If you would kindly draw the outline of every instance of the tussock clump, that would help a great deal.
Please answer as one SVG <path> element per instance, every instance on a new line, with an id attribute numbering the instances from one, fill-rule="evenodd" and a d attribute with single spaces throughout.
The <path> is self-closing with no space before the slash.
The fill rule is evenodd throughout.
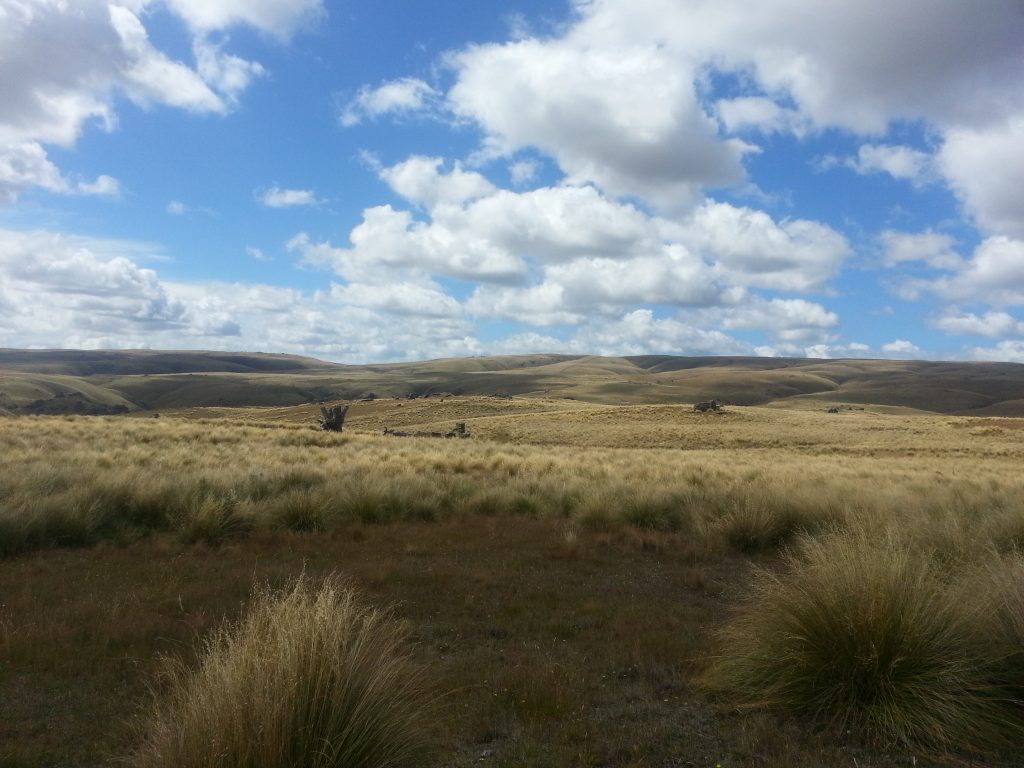
<path id="1" fill-rule="evenodd" d="M 272 474 L 266 473 L 251 473 L 242 485 L 242 494 L 254 501 L 261 501 L 274 498 L 286 492 L 298 490 L 310 490 L 324 484 L 326 478 L 322 473 L 303 469 L 291 469 L 284 472 Z"/>
<path id="2" fill-rule="evenodd" d="M 1024 554 L 1024 508 L 1018 504 L 1006 508 L 998 509 L 985 521 L 984 534 L 994 548 L 1003 553 L 1010 553 L 1014 552 Z"/>
<path id="3" fill-rule="evenodd" d="M 574 518 L 582 527 L 595 532 L 607 533 L 630 527 L 642 530 L 669 533 L 689 532 L 696 527 L 694 508 L 689 495 L 684 491 L 655 489 L 628 485 L 611 488 L 596 488 L 591 490 L 574 513 Z"/>
<path id="4" fill-rule="evenodd" d="M 332 504 L 333 514 L 339 520 L 356 520 L 365 524 L 385 524 L 398 521 L 434 521 L 444 516 L 448 502 L 442 486 L 423 478 L 401 476 L 389 478 L 374 476 L 356 479 L 345 485 Z"/>
<path id="5" fill-rule="evenodd" d="M 492 517 L 505 513 L 509 506 L 508 495 L 505 489 L 484 489 L 472 495 L 466 500 L 464 505 L 466 510 L 471 513 L 488 517 Z"/>
<path id="6" fill-rule="evenodd" d="M 732 548 L 746 554 L 754 554 L 775 549 L 789 542 L 799 534 L 813 532 L 833 522 L 833 515 L 826 511 L 816 512 L 785 500 L 765 497 L 745 497 L 736 500 L 731 509 L 720 518 L 716 526 Z"/>
<path id="7" fill-rule="evenodd" d="M 991 627 L 987 627 L 985 639 L 993 655 L 993 683 L 1002 690 L 1007 701 L 1015 703 L 1018 714 L 1018 728 L 1024 731 L 1024 556 L 1016 554 L 1011 556 L 1001 557 L 988 567 L 977 581 L 969 585 L 965 599 L 978 599 L 979 594 L 991 602 L 991 612 L 994 620 Z"/>
<path id="8" fill-rule="evenodd" d="M 595 533 L 611 533 L 622 529 L 625 524 L 622 517 L 618 512 L 620 499 L 614 494 L 605 489 L 592 492 L 581 505 L 579 509 L 574 515 L 574 521 L 582 528 Z"/>
<path id="9" fill-rule="evenodd" d="M 185 509 L 184 514 L 179 524 L 179 535 L 184 542 L 193 544 L 201 541 L 211 546 L 216 546 L 230 537 L 248 532 L 254 527 L 252 518 L 246 515 L 238 498 L 232 494 L 215 495 L 203 494 L 194 496 Z"/>
<path id="10" fill-rule="evenodd" d="M 625 521 L 637 528 L 662 532 L 678 532 L 692 527 L 692 515 L 685 498 L 680 495 L 662 491 L 646 491 L 624 498 L 621 503 L 620 514 Z"/>
<path id="11" fill-rule="evenodd" d="M 521 516 L 535 519 L 553 516 L 565 517 L 563 511 L 575 502 L 559 489 L 554 489 L 545 484 L 516 480 L 511 482 L 500 480 L 495 483 L 482 486 L 466 496 L 461 502 L 461 508 L 466 512 L 490 517 L 502 515 Z"/>
<path id="12" fill-rule="evenodd" d="M 320 531 L 328 527 L 329 510 L 327 501 L 322 494 L 311 490 L 293 490 L 284 493 L 267 503 L 267 514 L 276 525 L 294 531 Z"/>
<path id="13" fill-rule="evenodd" d="M 330 578 L 315 592 L 302 578 L 283 593 L 259 592 L 248 615 L 236 625 L 223 628 L 207 642 L 199 668 L 193 672 L 180 665 L 172 666 L 170 691 L 165 701 L 155 707 L 143 745 L 131 761 L 137 768 L 382 768 L 417 765 L 428 743 L 424 726 L 427 703 L 421 674 L 402 649 L 403 631 L 386 613 L 362 607 L 352 591 Z"/>
<path id="14" fill-rule="evenodd" d="M 1005 651 L 986 640 L 993 616 L 982 603 L 965 601 L 942 577 L 938 561 L 909 550 L 894 539 L 855 531 L 802 540 L 796 552 L 788 556 L 783 576 L 759 571 L 749 599 L 721 633 L 722 654 L 707 673 L 707 682 L 742 705 L 778 708 L 858 731 L 883 743 L 897 742 L 946 749 L 986 749 L 1021 737 L 1020 718 L 1014 719 L 1003 689 L 992 680 Z"/>
<path id="15" fill-rule="evenodd" d="M 92 506 L 83 504 L 71 494 L 63 493 L 58 495 L 44 498 L 33 504 L 10 505 L 0 508 L 0 556 L 6 556 L 45 547 L 58 546 L 91 546 L 103 538 L 104 530 Z"/>

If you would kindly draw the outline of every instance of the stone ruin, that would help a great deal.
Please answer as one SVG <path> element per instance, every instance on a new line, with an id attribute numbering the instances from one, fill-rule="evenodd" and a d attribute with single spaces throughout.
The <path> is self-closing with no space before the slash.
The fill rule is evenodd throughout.
<path id="1" fill-rule="evenodd" d="M 864 411 L 865 409 L 863 406 L 849 405 L 830 406 L 826 411 L 828 414 L 837 414 L 846 411 Z"/>
<path id="2" fill-rule="evenodd" d="M 720 412 L 722 409 L 722 405 L 717 400 L 711 399 L 713 400 L 694 403 L 693 408 L 693 412 Z"/>
<path id="3" fill-rule="evenodd" d="M 384 434 L 397 437 L 424 437 L 447 438 L 469 438 L 470 434 L 466 427 L 466 422 L 457 422 L 454 428 L 448 432 L 420 431 L 412 431 L 394 430 L 387 427 L 384 428 Z"/>

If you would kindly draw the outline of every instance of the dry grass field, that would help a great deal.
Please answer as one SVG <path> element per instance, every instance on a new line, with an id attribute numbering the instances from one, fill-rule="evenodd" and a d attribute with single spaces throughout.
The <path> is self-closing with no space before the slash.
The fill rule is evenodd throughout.
<path id="1" fill-rule="evenodd" d="M 315 430 L 317 406 L 199 407 L 123 416 L 10 416 L 0 419 L 0 767 L 198 764 L 148 753 L 169 707 L 200 700 L 192 679 L 213 679 L 268 610 L 265 595 L 297 583 L 343 585 L 369 610 L 390 610 L 403 661 L 417 669 L 432 766 L 474 766 L 789 766 L 1014 765 L 1024 732 L 1024 419 L 924 414 L 893 405 L 826 413 L 814 400 L 701 414 L 681 405 L 612 405 L 553 398 L 450 396 L 353 403 L 343 435 Z M 444 432 L 465 420 L 469 440 L 384 436 L 383 427 Z"/>

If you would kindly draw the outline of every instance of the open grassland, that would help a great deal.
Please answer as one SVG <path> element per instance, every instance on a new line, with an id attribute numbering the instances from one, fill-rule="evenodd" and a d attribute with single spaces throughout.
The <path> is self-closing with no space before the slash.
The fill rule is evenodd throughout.
<path id="1" fill-rule="evenodd" d="M 258 623 L 265 602 L 252 598 L 253 583 L 284 587 L 303 573 L 311 584 L 338 573 L 374 606 L 390 606 L 407 629 L 402 652 L 426 671 L 435 766 L 889 766 L 975 759 L 975 765 L 1011 764 L 1024 734 L 1024 420 L 885 413 L 735 407 L 722 414 L 697 414 L 679 405 L 606 406 L 561 400 L 451 397 L 354 404 L 342 436 L 312 429 L 315 407 L 191 409 L 159 418 L 19 417 L 0 419 L 0 766 L 99 766 L 154 742 L 154 725 L 143 717 L 153 688 L 161 712 L 171 712 L 204 650 L 229 647 L 221 621 Z M 469 440 L 387 437 L 383 426 L 447 431 L 455 420 L 468 422 Z"/>

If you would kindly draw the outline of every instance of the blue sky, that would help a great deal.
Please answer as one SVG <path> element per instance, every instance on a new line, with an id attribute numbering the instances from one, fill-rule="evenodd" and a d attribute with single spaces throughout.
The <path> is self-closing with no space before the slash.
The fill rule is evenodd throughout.
<path id="1" fill-rule="evenodd" d="M 303 0 L 0 0 L 0 347 L 175 348 L 292 352 L 351 363 L 542 351 L 593 354 L 704 354 L 1024 360 L 1024 9 L 1018 0 L 907 0 L 901 1 L 745 0 L 450 0 L 446 2 Z"/>

